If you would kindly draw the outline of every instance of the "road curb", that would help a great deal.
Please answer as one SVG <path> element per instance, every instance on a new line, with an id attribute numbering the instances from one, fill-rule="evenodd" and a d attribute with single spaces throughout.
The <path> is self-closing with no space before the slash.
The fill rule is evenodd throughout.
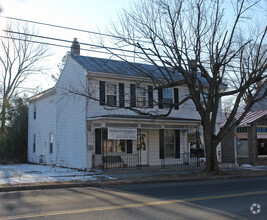
<path id="1" fill-rule="evenodd" d="M 243 178 L 247 178 L 260 177 L 267 176 L 266 170 L 261 172 L 252 173 L 246 174 L 232 175 L 220 175 L 198 176 L 189 176 L 185 175 L 181 176 L 177 175 L 158 175 L 142 177 L 126 178 L 122 179 L 94 181 L 86 182 L 64 182 L 42 183 L 36 184 L 18 185 L 0 186 L 0 192 L 24 191 L 28 190 L 49 189 L 69 188 L 90 187 L 94 187 L 114 185 L 118 185 L 141 184 L 159 183 L 174 182 L 183 182 L 217 180 L 228 179 Z"/>

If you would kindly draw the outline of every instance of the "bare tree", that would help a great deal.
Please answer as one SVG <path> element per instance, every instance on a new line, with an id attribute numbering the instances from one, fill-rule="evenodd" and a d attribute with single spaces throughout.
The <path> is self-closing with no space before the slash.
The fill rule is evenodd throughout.
<path id="1" fill-rule="evenodd" d="M 162 88 L 171 87 L 182 84 L 186 84 L 189 92 L 187 97 L 192 99 L 201 118 L 204 133 L 207 161 L 206 167 L 207 171 L 218 171 L 216 148 L 224 136 L 240 123 L 254 103 L 266 96 L 266 90 L 261 97 L 256 97 L 257 83 L 266 79 L 266 33 L 267 29 L 265 25 L 258 27 L 253 33 L 254 35 L 249 34 L 252 28 L 256 29 L 256 24 L 250 21 L 248 16 L 261 1 L 236 1 L 232 4 L 224 5 L 224 1 L 217 0 L 213 1 L 195 0 L 186 1 L 180 0 L 141 0 L 130 10 L 125 12 L 121 15 L 119 24 L 114 25 L 113 33 L 117 40 L 116 45 L 120 48 L 130 47 L 134 48 L 134 58 L 153 65 L 160 71 L 161 76 L 143 71 L 142 75 L 154 82 L 155 88 Z M 233 105 L 227 121 L 220 130 L 216 130 L 216 124 L 220 102 L 223 97 L 233 97 Z M 239 105 L 244 102 L 244 112 L 238 120 L 234 121 Z M 127 62 L 127 54 L 120 56 L 106 47 L 112 54 Z M 233 10 L 229 17 L 229 10 L 231 6 Z M 224 13 L 226 6 L 228 14 Z"/>
<path id="2" fill-rule="evenodd" d="M 206 153 L 206 171 L 219 171 L 216 151 L 217 147 L 225 135 L 233 130 L 242 120 L 254 104 L 266 96 L 266 90 L 259 95 L 258 90 L 264 88 L 258 86 L 259 82 L 266 83 L 266 36 L 267 28 L 265 24 L 258 26 L 250 20 L 249 15 L 257 5 L 262 2 L 258 0 L 248 1 L 242 0 L 236 1 L 232 4 L 225 5 L 224 1 L 218 0 L 211 1 L 197 0 L 186 1 L 182 0 L 141 0 L 128 11 L 124 11 L 119 18 L 119 22 L 114 23 L 112 32 L 116 41 L 111 44 L 117 46 L 116 50 L 106 45 L 111 45 L 105 39 L 101 39 L 102 46 L 114 56 L 128 63 L 141 76 L 141 81 L 136 80 L 136 84 L 147 78 L 154 83 L 154 89 L 174 87 L 181 85 L 187 85 L 188 93 L 178 104 L 185 103 L 188 99 L 192 100 L 200 117 L 203 128 Z M 221 112 L 221 100 L 226 98 L 231 99 L 232 105 L 228 112 L 228 118 L 222 127 L 218 129 L 218 118 Z M 153 111 L 143 108 L 122 106 L 140 114 L 159 115 L 169 115 L 175 106 L 170 104 L 169 109 L 164 112 Z M 97 100 L 91 88 L 82 88 L 76 89 L 70 86 L 67 90 L 73 95 L 81 95 L 89 99 Z M 140 65 L 132 64 L 132 58 L 141 62 L 151 64 L 156 68 L 152 71 L 148 71 Z M 236 120 L 235 116 L 241 104 L 244 106 L 242 115 Z M 117 49 L 121 49 L 120 54 Z"/>
<path id="3" fill-rule="evenodd" d="M 30 77 L 34 74 L 39 74 L 44 71 L 45 67 L 41 62 L 49 55 L 47 46 L 39 44 L 34 43 L 32 35 L 34 31 L 29 29 L 28 26 L 21 26 L 18 24 L 13 23 L 9 23 L 6 27 L 6 29 L 1 37 L 0 44 L 0 82 L 1 110 L 1 134 L 4 135 L 6 128 L 6 113 L 10 100 L 21 92 L 24 92 L 24 88 L 22 87 Z"/>

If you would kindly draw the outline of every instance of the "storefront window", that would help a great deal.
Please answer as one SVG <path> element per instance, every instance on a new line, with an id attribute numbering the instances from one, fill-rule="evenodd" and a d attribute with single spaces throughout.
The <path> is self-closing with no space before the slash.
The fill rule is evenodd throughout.
<path id="1" fill-rule="evenodd" d="M 121 153 L 126 152 L 126 150 L 127 142 L 124 140 L 105 140 L 103 143 L 104 154 L 105 153 Z"/>
<path id="2" fill-rule="evenodd" d="M 258 139 L 257 145 L 258 153 L 259 157 L 261 155 L 266 155 L 267 157 L 267 139 Z"/>
<path id="3" fill-rule="evenodd" d="M 116 152 L 125 152 L 126 150 L 126 141 L 124 140 L 114 140 L 115 144 L 115 148 Z"/>
<path id="4" fill-rule="evenodd" d="M 111 140 L 105 140 L 103 143 L 104 147 L 103 145 L 104 151 L 106 153 L 112 153 L 113 151 L 113 141 Z"/>

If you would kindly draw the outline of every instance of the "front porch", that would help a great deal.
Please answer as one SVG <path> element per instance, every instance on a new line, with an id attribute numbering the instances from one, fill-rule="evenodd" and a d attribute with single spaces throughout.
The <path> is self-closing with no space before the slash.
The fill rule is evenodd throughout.
<path id="1" fill-rule="evenodd" d="M 91 167 L 94 168 L 109 169 L 113 168 L 122 169 L 128 168 L 139 169 L 150 166 L 159 166 L 164 169 L 167 166 L 177 166 L 197 164 L 201 161 L 190 156 L 190 144 L 188 141 L 188 133 L 199 129 L 200 125 L 200 120 L 169 118 L 151 120 L 151 118 L 145 117 L 140 117 L 136 118 L 130 117 L 111 117 L 103 116 L 95 119 L 91 119 L 87 121 L 87 127 L 88 145 L 91 146 L 92 152 L 91 157 L 92 155 Z"/>

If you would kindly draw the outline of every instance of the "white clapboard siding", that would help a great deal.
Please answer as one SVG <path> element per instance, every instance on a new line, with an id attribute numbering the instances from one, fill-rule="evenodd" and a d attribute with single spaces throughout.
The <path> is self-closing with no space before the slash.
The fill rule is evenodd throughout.
<path id="1" fill-rule="evenodd" d="M 81 96 L 74 96 L 67 91 L 71 88 L 85 88 L 86 78 L 86 73 L 82 67 L 76 62 L 71 59 L 69 59 L 56 85 L 57 95 L 57 109 L 56 113 L 57 133 L 57 165 L 66 167 L 70 167 L 82 169 L 87 169 L 86 158 L 87 151 L 86 140 L 86 100 Z"/>
<path id="2" fill-rule="evenodd" d="M 43 98 L 30 103 L 29 106 L 28 121 L 29 119 L 28 134 L 28 162 L 39 163 L 41 158 L 44 164 L 52 165 L 56 164 L 56 154 L 57 154 L 55 145 L 56 141 L 55 135 L 56 131 L 56 111 L 55 98 L 55 94 Z M 53 153 L 50 153 L 50 133 L 53 133 L 54 137 L 53 149 Z M 36 135 L 36 139 L 35 152 L 33 152 L 33 144 L 34 134 Z M 34 119 L 34 105 L 36 105 L 36 119 Z"/>

